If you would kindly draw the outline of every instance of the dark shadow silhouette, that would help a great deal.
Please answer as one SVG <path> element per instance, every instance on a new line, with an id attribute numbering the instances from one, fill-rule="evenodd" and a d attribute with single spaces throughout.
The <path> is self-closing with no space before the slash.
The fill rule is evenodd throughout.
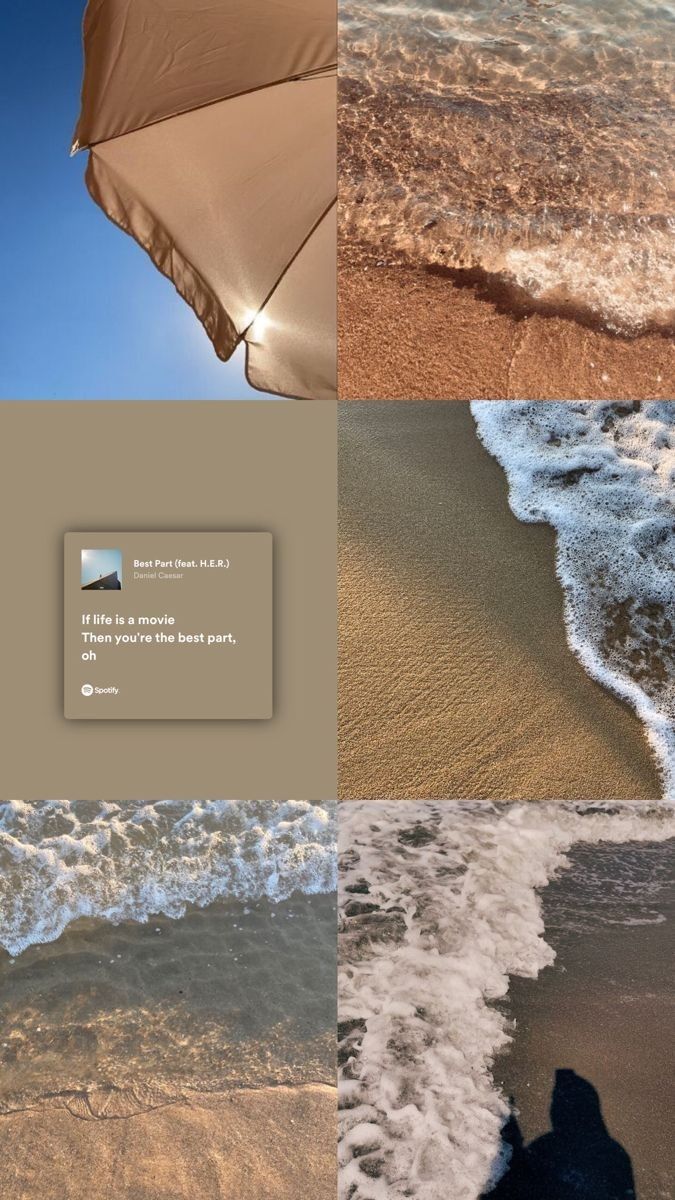
<path id="1" fill-rule="evenodd" d="M 637 1200 L 630 1157 L 620 1144 L 611 1138 L 603 1120 L 598 1093 L 591 1083 L 569 1069 L 558 1069 L 556 1073 L 550 1108 L 551 1130 L 526 1146 L 516 1118 L 512 1113 L 502 1132 L 503 1140 L 511 1149 L 511 1160 L 507 1172 L 492 1190 L 484 1194 L 481 1200 Z"/>

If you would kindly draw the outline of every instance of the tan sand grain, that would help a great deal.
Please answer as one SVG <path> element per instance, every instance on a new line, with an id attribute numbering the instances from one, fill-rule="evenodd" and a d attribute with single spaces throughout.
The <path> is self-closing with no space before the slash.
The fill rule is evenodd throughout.
<path id="1" fill-rule="evenodd" d="M 563 316 L 516 308 L 504 298 L 486 296 L 479 286 L 459 286 L 447 277 L 407 267 L 344 264 L 339 270 L 339 397 L 344 400 L 387 399 L 672 399 L 675 394 L 675 348 L 671 340 L 655 332 L 635 338 L 620 337 Z"/>
<path id="2" fill-rule="evenodd" d="M 340 797 L 345 798 L 564 799 L 658 799 L 660 782 L 641 725 L 630 709 L 587 676 L 566 643 L 561 590 L 554 572 L 554 535 L 550 528 L 519 523 L 508 508 L 506 477 L 478 441 L 468 404 L 364 403 L 340 405 Z"/>
<path id="3" fill-rule="evenodd" d="M 298 1200 L 306 1195 L 314 1200 L 333 1200 L 336 1190 L 336 1089 L 316 1086 L 235 1091 L 212 1095 L 195 1093 L 188 1100 L 123 1119 L 81 1119 L 56 1101 L 0 1117 L 0 1194 L 4 1200 L 140 1200 L 277 1200 Z"/>

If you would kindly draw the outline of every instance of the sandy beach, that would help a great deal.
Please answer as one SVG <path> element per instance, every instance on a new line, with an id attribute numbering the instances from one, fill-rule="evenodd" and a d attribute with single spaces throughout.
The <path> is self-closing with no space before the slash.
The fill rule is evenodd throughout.
<path id="1" fill-rule="evenodd" d="M 557 953 L 556 961 L 535 980 L 512 978 L 505 1010 L 516 1023 L 511 1049 L 495 1063 L 495 1081 L 517 1106 L 520 1130 L 526 1144 L 550 1129 L 549 1109 L 556 1070 L 571 1070 L 596 1088 L 608 1133 L 630 1156 L 638 1200 L 666 1200 L 675 1185 L 669 1122 L 674 1100 L 671 1026 L 675 1010 L 672 989 L 662 966 L 673 958 L 673 891 L 671 847 L 634 847 L 631 862 L 625 847 L 594 847 L 570 852 L 571 869 L 542 892 L 547 940 Z M 635 901 L 626 904 L 625 884 L 633 876 L 632 887 L 655 912 L 635 912 Z M 615 896 L 598 905 L 597 888 Z M 527 1194 L 516 1190 L 515 1196 L 527 1200 Z"/>
<path id="2" fill-rule="evenodd" d="M 672 233 L 672 90 L 664 66 L 672 39 L 672 13 L 641 1 L 571 0 L 565 7 L 478 0 L 468 7 L 427 0 L 384 8 L 367 0 L 344 0 L 340 10 L 341 40 L 339 127 L 340 193 L 339 332 L 339 399 L 671 399 L 675 382 Z"/>
<path id="3" fill-rule="evenodd" d="M 339 1190 L 340 1200 L 447 1200 L 664 1200 L 672 1195 L 673 1163 L 668 1138 L 673 1097 L 672 1041 L 673 995 L 668 970 L 673 948 L 675 821 L 671 807 L 639 804 L 492 804 L 427 801 L 342 803 L 340 813 L 338 1002 Z M 638 1188 L 630 1190 L 631 1158 Z"/>
<path id="4" fill-rule="evenodd" d="M 335 1195 L 335 1089 L 325 1086 L 234 1091 L 216 1095 L 193 1094 L 187 1100 L 124 1119 L 85 1117 L 81 1112 L 51 1103 L 0 1117 L 0 1146 L 2 1195 L 7 1200 L 53 1200 L 56 1196 L 69 1200 L 108 1200 L 112 1193 L 128 1200 L 218 1200 L 229 1196 L 242 1200 L 296 1200 L 302 1193 L 324 1200 Z"/>
<path id="5" fill-rule="evenodd" d="M 0 1088 L 0 1193 L 4 1200 L 106 1199 L 113 1194 L 127 1200 L 219 1200 L 226 1195 L 242 1200 L 295 1200 L 302 1192 L 327 1200 L 335 1192 L 335 896 L 295 894 L 281 903 L 220 901 L 168 917 L 139 914 L 139 920 L 75 919 L 54 941 L 29 945 L 22 953 L 0 952 L 0 1005 L 2 1082 Z M 4 925 L 39 930 L 29 879 L 15 891 L 15 910 L 3 910 Z M 117 875 L 110 880 L 122 896 L 127 849 L 118 849 Z M 152 858 L 145 858 L 149 893 Z"/>
<path id="6" fill-rule="evenodd" d="M 561 590 L 554 571 L 554 537 L 550 527 L 519 523 L 508 508 L 506 477 L 478 441 L 468 405 L 368 403 L 340 406 L 341 493 L 340 498 L 340 794 L 341 798 L 568 799 L 659 799 L 660 783 L 641 724 L 631 710 L 587 676 L 566 643 Z"/>
<path id="7" fill-rule="evenodd" d="M 646 333 L 634 338 L 615 335 L 581 319 L 538 306 L 522 292 L 492 283 L 472 271 L 433 271 L 401 265 L 378 267 L 372 257 L 368 263 L 342 263 L 339 273 L 339 395 L 341 400 L 604 399 L 671 399 L 675 393 L 675 344 L 661 333 Z"/>

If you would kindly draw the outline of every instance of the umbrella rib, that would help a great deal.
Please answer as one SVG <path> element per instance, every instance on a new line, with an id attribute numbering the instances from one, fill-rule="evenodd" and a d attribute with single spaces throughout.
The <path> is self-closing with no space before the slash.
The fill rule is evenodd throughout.
<path id="1" fill-rule="evenodd" d="M 313 235 L 337 202 L 337 195 L 325 208 L 308 232 L 261 303 L 255 315 L 238 337 L 237 345 L 246 340 L 246 336 L 251 329 L 259 315 L 266 307 L 296 260 Z"/>
<path id="2" fill-rule="evenodd" d="M 112 210 L 103 197 L 93 170 L 94 148 L 90 149 L 90 164 L 86 174 L 86 183 L 92 197 L 108 218 L 141 247 L 162 275 L 171 281 L 178 292 L 195 313 L 196 317 L 204 327 L 219 357 L 226 362 L 245 339 L 257 317 L 269 302 L 308 242 L 337 202 L 337 195 L 332 199 L 313 224 L 260 304 L 254 316 L 242 332 L 238 331 L 230 314 L 202 274 L 193 268 L 201 286 L 210 297 L 215 311 L 220 310 L 231 330 L 231 344 L 226 360 L 218 349 L 215 336 L 207 327 L 203 315 L 199 312 L 189 294 L 180 287 L 173 270 L 157 257 L 151 245 L 141 238 L 131 222 Z M 183 263 L 189 264 L 189 260 L 169 234 L 168 245 L 170 255 L 177 254 Z M 105 168 L 110 178 L 114 178 L 116 174 L 107 163 Z"/>
<path id="3" fill-rule="evenodd" d="M 92 149 L 96 146 L 117 140 L 117 138 L 126 136 L 193 112 L 197 112 L 206 108 L 288 83 L 310 81 L 318 78 L 329 77 L 337 72 L 337 62 L 333 62 L 306 72 L 285 77 L 275 80 L 269 83 L 217 98 L 202 104 L 180 110 L 115 135 L 104 139 L 80 144 L 77 138 L 72 144 L 70 152 L 71 158 L 84 149 Z"/>

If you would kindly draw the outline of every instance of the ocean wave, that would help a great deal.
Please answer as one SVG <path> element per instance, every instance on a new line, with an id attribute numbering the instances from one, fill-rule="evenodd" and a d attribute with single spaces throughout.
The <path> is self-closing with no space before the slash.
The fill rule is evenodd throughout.
<path id="1" fill-rule="evenodd" d="M 575 403 L 473 402 L 472 409 L 481 441 L 507 472 L 510 506 L 519 520 L 548 523 L 556 530 L 556 568 L 564 593 L 566 627 L 570 646 L 591 676 L 633 706 L 644 723 L 663 775 L 665 798 L 675 800 L 675 402 L 648 402 L 643 404 Z"/>
<path id="2" fill-rule="evenodd" d="M 675 813 L 670 806 L 513 804 L 503 805 L 414 802 L 351 802 L 340 809 L 339 1095 L 340 1109 L 340 1200 L 475 1200 L 504 1171 L 508 1160 L 499 1135 L 510 1110 L 490 1075 L 494 1057 L 511 1040 L 507 1018 L 495 1003 L 506 995 L 511 975 L 533 978 L 555 958 L 546 939 L 538 891 L 567 865 L 566 854 L 575 844 L 656 842 L 675 837 Z"/>
<path id="3" fill-rule="evenodd" d="M 491 271 L 527 292 L 536 301 L 563 311 L 565 306 L 576 307 L 582 316 L 601 314 L 606 327 L 613 332 L 628 334 L 652 328 L 666 331 L 672 329 L 675 319 L 673 297 L 675 278 L 675 221 L 666 221 L 662 229 L 652 228 L 647 221 L 637 220 L 631 230 L 611 229 L 612 222 L 589 222 L 550 240 L 547 244 L 527 248 L 511 247 L 502 251 Z M 482 266 L 490 271 L 490 253 L 482 256 Z M 603 223 L 604 232 L 597 227 Z"/>
<path id="4" fill-rule="evenodd" d="M 317 894 L 333 891 L 336 885 L 336 816 L 334 804 L 315 805 L 304 802 L 176 801 L 131 804 L 52 800 L 33 803 L 14 801 L 0 804 L 0 944 L 14 957 L 35 944 L 56 941 L 68 925 L 82 917 L 96 918 L 116 924 L 125 921 L 146 922 L 153 914 L 180 918 L 190 906 L 203 907 L 219 899 L 284 901 L 294 893 Z"/>
<path id="5" fill-rule="evenodd" d="M 341 105 L 340 109 L 341 229 L 344 254 L 363 245 L 385 262 L 396 253 L 415 265 L 482 271 L 525 292 L 536 304 L 599 322 L 615 332 L 632 335 L 654 328 L 673 330 L 675 261 L 673 250 L 673 10 L 647 2 L 612 4 L 574 0 L 563 7 L 506 0 L 502 4 L 425 0 L 405 6 L 368 0 L 348 0 L 341 8 Z"/>

